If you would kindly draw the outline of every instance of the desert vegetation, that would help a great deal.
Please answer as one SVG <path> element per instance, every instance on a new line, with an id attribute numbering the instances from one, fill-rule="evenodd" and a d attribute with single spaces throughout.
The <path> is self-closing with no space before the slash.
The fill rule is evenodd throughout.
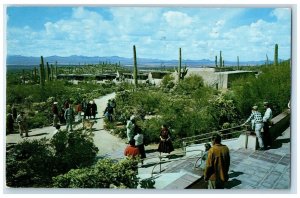
<path id="1" fill-rule="evenodd" d="M 254 70 L 259 73 L 255 76 L 236 79 L 229 90 L 218 90 L 206 85 L 201 77 L 196 75 L 186 76 L 188 71 L 186 67 L 182 68 L 181 62 L 182 54 L 179 48 L 179 64 L 173 74 L 167 75 L 162 79 L 160 86 L 156 86 L 149 84 L 138 84 L 137 77 L 138 70 L 136 58 L 137 49 L 134 45 L 133 50 L 134 56 L 133 83 L 107 81 L 100 83 L 90 79 L 84 80 L 77 84 L 67 80 L 60 80 L 55 77 L 59 74 L 71 74 L 115 72 L 121 70 L 125 72 L 131 71 L 116 64 L 103 63 L 95 65 L 88 65 L 77 67 L 60 67 L 46 63 L 46 67 L 42 56 L 39 69 L 17 71 L 11 71 L 7 73 L 6 111 L 10 111 L 13 104 L 19 109 L 25 111 L 28 117 L 28 128 L 36 128 L 50 125 L 52 120 L 51 105 L 56 100 L 61 106 L 67 98 L 73 103 L 81 102 L 84 98 L 93 99 L 108 93 L 116 92 L 116 100 L 117 106 L 112 123 L 105 120 L 107 129 L 111 129 L 114 134 L 122 138 L 126 137 L 125 123 L 131 115 L 137 116 L 137 123 L 142 129 L 145 136 L 145 144 L 159 143 L 159 129 L 162 124 L 167 124 L 171 130 L 171 136 L 175 147 L 179 147 L 181 138 L 188 137 L 240 125 L 248 116 L 253 105 L 258 105 L 261 113 L 263 101 L 271 102 L 274 116 L 285 110 L 290 99 L 291 87 L 291 69 L 290 60 L 278 61 L 278 45 L 275 49 L 275 64 L 270 64 L 268 59 L 264 65 L 247 67 L 242 68 L 246 70 Z M 130 168 L 137 162 L 125 160 L 117 161 L 109 159 L 96 159 L 97 149 L 93 143 L 92 137 L 79 129 L 76 133 L 69 133 L 62 131 L 54 136 L 51 140 L 44 139 L 30 141 L 26 140 L 11 147 L 7 147 L 6 160 L 6 173 L 7 185 L 11 187 L 48 187 L 71 188 L 136 188 L 140 183 L 137 173 Z M 222 70 L 231 70 L 237 67 L 224 67 L 224 59 L 220 50 L 220 62 L 218 66 L 216 57 L 216 66 Z"/>

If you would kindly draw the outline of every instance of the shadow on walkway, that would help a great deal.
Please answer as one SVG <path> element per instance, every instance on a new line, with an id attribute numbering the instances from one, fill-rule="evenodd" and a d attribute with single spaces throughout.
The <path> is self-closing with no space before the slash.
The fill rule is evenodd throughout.
<path id="1" fill-rule="evenodd" d="M 241 184 L 242 182 L 239 180 L 237 179 L 233 179 L 229 181 L 225 184 L 225 189 L 230 189 Z"/>
<path id="2" fill-rule="evenodd" d="M 159 152 L 158 151 L 157 149 L 156 149 L 149 149 L 144 151 L 147 153 Z"/>
<path id="3" fill-rule="evenodd" d="M 50 133 L 38 133 L 40 134 L 29 135 L 29 137 L 32 137 L 46 135 Z"/>
<path id="4" fill-rule="evenodd" d="M 241 175 L 245 173 L 242 172 L 231 170 L 232 173 L 229 174 L 229 178 L 239 177 L 237 176 Z"/>
<path id="5" fill-rule="evenodd" d="M 270 149 L 277 149 L 282 147 L 282 144 L 287 143 L 291 142 L 290 141 L 290 138 L 286 138 L 284 139 L 278 139 L 274 141 Z"/>

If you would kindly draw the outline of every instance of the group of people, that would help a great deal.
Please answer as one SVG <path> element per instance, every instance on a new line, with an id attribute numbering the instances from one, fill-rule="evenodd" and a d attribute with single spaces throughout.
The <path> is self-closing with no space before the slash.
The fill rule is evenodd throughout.
<path id="1" fill-rule="evenodd" d="M 230 155 L 228 147 L 225 145 L 221 144 L 221 137 L 218 133 L 212 136 L 212 147 L 209 143 L 205 144 L 205 151 L 202 156 L 202 160 L 200 166 L 204 172 L 204 177 L 205 181 L 208 181 L 208 189 L 224 189 L 226 182 L 230 179 L 228 174 L 230 165 Z M 251 126 L 255 133 L 258 139 L 259 145 L 259 150 L 264 150 L 271 146 L 271 138 L 269 130 L 270 126 L 272 125 L 271 120 L 273 116 L 271 108 L 269 102 L 264 102 L 265 112 L 263 116 L 258 110 L 258 106 L 253 106 L 251 115 L 249 117 L 243 125 L 251 121 Z M 263 136 L 261 131 L 263 128 Z"/>
<path id="2" fill-rule="evenodd" d="M 61 125 L 62 123 L 66 123 L 66 128 L 68 132 L 70 127 L 70 131 L 73 131 L 73 124 L 75 120 L 75 119 L 77 115 L 77 120 L 79 123 L 82 119 L 82 115 L 83 115 L 83 119 L 89 119 L 93 118 L 94 119 L 96 118 L 97 110 L 97 106 L 94 100 L 93 100 L 89 102 L 85 99 L 81 102 L 79 102 L 75 105 L 74 105 L 68 100 L 65 101 L 62 108 L 61 107 L 61 111 L 59 111 L 58 104 L 58 102 L 53 102 L 52 108 L 53 118 L 53 126 L 56 127 L 57 125 Z"/>
<path id="3" fill-rule="evenodd" d="M 264 104 L 265 112 L 263 116 L 262 115 L 258 110 L 258 106 L 253 106 L 252 109 L 252 113 L 243 125 L 245 125 L 247 123 L 251 122 L 251 126 L 253 131 L 254 129 L 257 139 L 258 137 L 259 149 L 260 150 L 265 150 L 269 148 L 267 147 L 271 147 L 272 141 L 270 134 L 269 129 L 272 124 L 271 120 L 273 116 L 272 113 L 272 111 L 268 102 L 264 102 Z M 262 131 L 261 131 L 263 128 L 263 134 Z"/>
<path id="4" fill-rule="evenodd" d="M 15 106 L 13 105 L 10 112 L 7 114 L 6 123 L 7 128 L 6 129 L 7 134 L 13 134 L 14 132 L 14 123 L 17 123 L 18 125 L 20 137 L 22 137 L 23 138 L 25 134 L 25 137 L 29 137 L 28 133 L 27 124 L 27 120 L 24 111 L 19 111 L 21 112 L 17 113 L 17 110 Z"/>
<path id="5" fill-rule="evenodd" d="M 86 118 L 91 119 L 91 118 L 95 119 L 96 117 L 97 112 L 98 114 L 97 110 L 97 106 L 94 100 L 92 100 L 88 102 L 88 101 L 89 100 L 85 99 L 81 102 L 83 103 L 78 103 L 76 107 L 78 115 L 79 115 L 79 119 L 81 120 L 81 116 L 83 113 L 83 118 L 86 119 Z"/>
<path id="6" fill-rule="evenodd" d="M 103 113 L 106 118 L 107 118 L 109 122 L 112 122 L 113 120 L 113 116 L 115 113 L 116 103 L 115 99 L 109 99 L 106 107 Z"/>
<path id="7" fill-rule="evenodd" d="M 136 158 L 138 155 L 141 159 L 141 163 L 143 164 L 143 159 L 146 158 L 145 147 L 144 136 L 142 132 L 142 129 L 136 124 L 136 120 L 134 115 L 132 115 L 127 121 L 126 128 L 127 138 L 129 145 L 125 148 L 124 155 L 128 157 Z M 170 154 L 174 149 L 171 139 L 170 132 L 169 128 L 165 125 L 162 125 L 160 133 L 160 142 L 157 149 L 160 153 L 166 153 Z"/>
<path id="8" fill-rule="evenodd" d="M 128 120 L 126 125 L 127 133 L 127 137 L 129 145 L 125 148 L 124 153 L 125 156 L 133 158 L 139 157 L 141 158 L 141 162 L 143 165 L 143 159 L 146 158 L 145 148 L 144 141 L 144 136 L 142 132 L 142 129 L 136 124 L 134 115 L 132 115 Z"/>

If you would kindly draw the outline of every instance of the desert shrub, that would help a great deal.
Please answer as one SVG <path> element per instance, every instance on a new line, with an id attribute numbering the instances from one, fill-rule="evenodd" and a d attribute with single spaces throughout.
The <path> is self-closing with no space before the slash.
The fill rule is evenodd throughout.
<path id="1" fill-rule="evenodd" d="M 165 75 L 162 80 L 160 85 L 161 85 L 162 88 L 165 88 L 170 89 L 174 87 L 175 85 L 174 81 L 174 77 L 170 74 L 166 75 Z"/>
<path id="2" fill-rule="evenodd" d="M 54 136 L 51 140 L 52 147 L 54 148 L 54 152 L 56 157 L 57 163 L 56 170 L 57 168 L 58 173 L 63 173 L 73 168 L 76 168 L 89 166 L 94 163 L 95 158 L 98 151 L 98 148 L 94 145 L 92 137 L 83 131 L 77 130 L 72 133 L 68 133 L 67 131 L 61 131 Z"/>
<path id="3" fill-rule="evenodd" d="M 179 140 L 184 137 L 195 135 L 212 130 L 215 123 L 207 107 L 209 103 L 208 101 L 214 93 L 211 89 L 204 87 L 202 78 L 197 76 L 192 76 L 185 79 L 178 85 L 174 91 L 170 92 L 164 92 L 160 89 L 149 90 L 149 87 L 135 92 L 123 92 L 117 96 L 118 109 L 117 110 L 119 115 L 123 115 L 123 119 L 128 117 L 134 113 L 140 120 L 139 124 L 142 128 L 145 136 L 145 140 L 147 144 L 159 142 L 159 136 L 161 125 L 166 123 L 172 130 L 172 139 L 175 141 Z M 152 118 L 144 119 L 145 115 L 149 115 L 149 112 Z M 117 120 L 126 123 L 125 120 Z"/>
<path id="4" fill-rule="evenodd" d="M 32 116 L 28 116 L 27 120 L 27 124 L 29 129 L 33 128 L 37 128 L 47 126 L 52 122 L 50 121 L 52 117 L 50 119 L 49 115 L 44 112 L 39 112 L 35 114 L 31 117 Z"/>
<path id="5" fill-rule="evenodd" d="M 161 125 L 163 124 L 161 120 L 162 119 L 156 118 L 152 118 L 150 119 L 145 121 L 141 123 L 141 127 L 143 131 L 144 137 L 144 141 L 145 145 L 147 145 L 151 143 L 158 143 L 160 139 L 160 137 L 159 139 Z"/>
<path id="6" fill-rule="evenodd" d="M 60 108 L 63 105 L 64 101 L 68 99 L 72 102 L 81 102 L 85 96 L 87 99 L 93 99 L 105 94 L 113 92 L 115 87 L 116 87 L 115 83 L 110 82 L 101 84 L 81 83 L 78 85 L 73 84 L 67 81 L 58 80 L 46 83 L 44 88 L 37 84 L 16 84 L 10 83 L 7 87 L 7 104 L 17 104 L 19 109 L 23 109 L 26 113 L 29 109 L 40 113 L 33 117 L 32 116 L 32 121 L 28 125 L 29 129 L 33 128 L 46 126 L 51 124 L 52 115 L 51 110 L 52 103 L 54 100 L 58 102 Z"/>
<path id="7" fill-rule="evenodd" d="M 76 131 L 73 133 L 68 133 L 65 131 L 61 131 L 54 136 L 50 141 L 44 138 L 39 140 L 26 140 L 19 143 L 7 150 L 6 159 L 6 185 L 12 187 L 52 187 L 52 177 L 65 173 L 74 168 L 83 168 L 91 165 L 95 162 L 95 158 L 98 151 L 94 144 L 91 136 L 81 131 Z"/>
<path id="8" fill-rule="evenodd" d="M 94 166 L 88 168 L 78 169 L 74 169 L 63 175 L 60 175 L 54 178 L 53 179 L 54 183 L 53 184 L 54 187 L 65 188 L 108 188 L 112 187 L 121 188 L 136 188 L 138 184 L 137 172 L 132 170 L 132 167 L 136 165 L 135 161 L 126 159 L 118 162 L 108 159 L 99 160 Z"/>
<path id="9" fill-rule="evenodd" d="M 176 92 L 178 92 L 182 94 L 190 94 L 203 87 L 204 87 L 203 77 L 195 75 L 191 75 L 191 76 L 184 78 L 184 80 L 181 80 L 177 86 L 176 87 Z"/>
<path id="10" fill-rule="evenodd" d="M 261 74 L 259 74 L 257 78 L 253 78 L 241 79 L 234 82 L 232 88 L 237 107 L 242 116 L 245 117 L 249 115 L 251 111 L 251 107 L 254 105 L 258 105 L 260 110 L 263 110 L 263 102 L 268 101 L 271 105 L 273 110 L 273 114 L 276 115 L 283 111 L 287 108 L 287 104 L 290 99 L 291 93 L 291 69 L 289 61 L 285 61 L 276 66 L 261 67 Z"/>
<path id="11" fill-rule="evenodd" d="M 54 156 L 45 138 L 40 140 L 27 141 L 26 140 L 16 145 L 6 153 L 6 182 L 7 186 L 12 187 L 48 187 L 52 180 L 55 168 L 54 160 Z"/>
<path id="12" fill-rule="evenodd" d="M 241 115 L 236 107 L 236 101 L 234 101 L 230 92 L 226 92 L 228 93 L 221 93 L 217 95 L 215 95 L 210 101 L 211 105 L 210 103 L 209 109 L 210 108 L 211 115 L 215 121 L 218 127 L 219 128 L 223 128 L 230 124 L 238 122 L 238 120 L 242 117 L 238 116 Z M 229 128 L 231 127 L 226 127 Z"/>

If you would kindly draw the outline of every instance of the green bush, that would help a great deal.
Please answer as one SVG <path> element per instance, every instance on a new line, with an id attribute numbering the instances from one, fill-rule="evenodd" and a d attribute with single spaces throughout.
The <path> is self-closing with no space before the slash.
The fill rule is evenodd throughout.
<path id="1" fill-rule="evenodd" d="M 46 139 L 37 140 L 29 141 L 26 140 L 16 145 L 6 153 L 6 185 L 10 187 L 49 187 L 52 181 L 52 177 L 55 171 L 54 156 L 48 144 Z"/>
<path id="2" fill-rule="evenodd" d="M 68 133 L 67 131 L 61 131 L 54 136 L 50 141 L 54 150 L 55 155 L 57 160 L 57 164 L 56 168 L 59 173 L 63 173 L 71 169 L 89 166 L 94 163 L 95 157 L 98 152 L 98 148 L 94 145 L 92 136 L 80 130 L 76 130 L 72 133 Z"/>
<path id="3" fill-rule="evenodd" d="M 237 107 L 243 118 L 249 116 L 251 109 L 252 105 L 258 105 L 261 112 L 263 111 L 263 102 L 267 101 L 271 104 L 273 111 L 273 115 L 276 115 L 285 110 L 290 99 L 291 95 L 291 69 L 289 61 L 285 61 L 276 66 L 261 67 L 261 74 L 259 74 L 257 78 L 251 78 L 241 79 L 234 82 L 232 88 Z"/>
<path id="4" fill-rule="evenodd" d="M 54 187 L 63 188 L 110 188 L 114 187 L 119 188 L 136 188 L 138 184 L 137 172 L 131 169 L 136 165 L 137 161 L 131 160 L 123 160 L 119 162 L 114 161 L 109 159 L 102 159 L 104 160 L 99 160 L 96 164 L 91 167 L 82 169 L 74 169 L 63 175 L 60 175 L 54 178 L 53 179 L 54 183 L 53 184 Z"/>
<path id="5" fill-rule="evenodd" d="M 28 116 L 27 123 L 30 129 L 31 128 L 37 128 L 47 126 L 49 126 L 50 122 L 52 124 L 50 120 L 52 120 L 52 118 L 49 118 L 49 115 L 47 115 L 43 112 L 39 112 L 39 113 L 33 115 L 33 117 Z"/>
<path id="6" fill-rule="evenodd" d="M 32 117 L 32 121 L 29 121 L 28 126 L 29 129 L 38 127 L 49 126 L 51 123 L 52 118 L 51 107 L 53 101 L 57 101 L 59 105 L 59 108 L 62 107 L 63 103 L 68 99 L 73 102 L 81 102 L 83 99 L 85 97 L 90 100 L 109 93 L 113 92 L 115 87 L 116 87 L 115 83 L 109 82 L 110 83 L 97 84 L 87 83 L 73 84 L 67 81 L 59 80 L 46 83 L 44 88 L 37 84 L 20 84 L 8 83 L 7 90 L 7 104 L 18 104 L 18 110 L 22 109 L 25 112 L 31 111 L 35 111 L 40 112 L 36 116 Z M 8 79 L 12 79 L 9 76 Z"/>
<path id="7" fill-rule="evenodd" d="M 19 143 L 7 150 L 6 159 L 6 184 L 10 187 L 52 187 L 52 177 L 65 173 L 75 168 L 83 168 L 91 165 L 95 162 L 95 158 L 98 151 L 94 144 L 91 136 L 81 131 L 76 131 L 72 133 L 68 133 L 65 131 L 61 131 L 54 136 L 50 141 L 44 138 L 40 140 L 25 140 Z"/>

